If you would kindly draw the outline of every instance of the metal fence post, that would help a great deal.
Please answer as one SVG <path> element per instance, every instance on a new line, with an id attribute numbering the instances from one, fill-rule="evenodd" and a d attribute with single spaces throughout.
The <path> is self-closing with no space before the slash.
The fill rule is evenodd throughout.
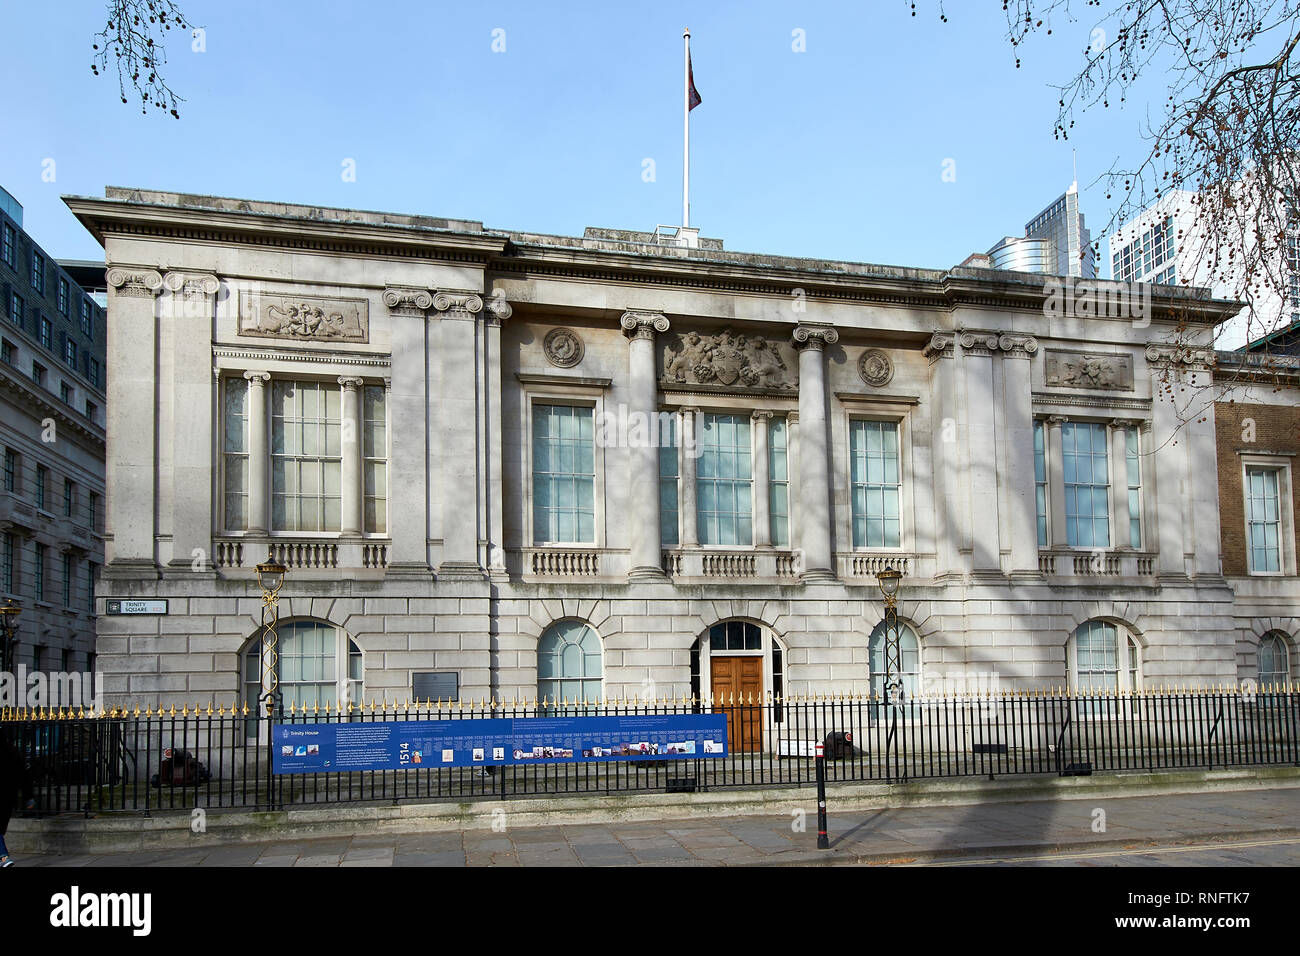
<path id="1" fill-rule="evenodd" d="M 824 744 L 820 741 L 816 745 L 816 754 L 815 758 L 818 810 L 818 826 L 817 849 L 829 849 L 827 827 Z"/>

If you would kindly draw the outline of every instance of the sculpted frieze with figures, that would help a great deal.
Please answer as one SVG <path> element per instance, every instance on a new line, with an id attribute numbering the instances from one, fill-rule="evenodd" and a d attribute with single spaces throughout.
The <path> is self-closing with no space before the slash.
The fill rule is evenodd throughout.
<path id="1" fill-rule="evenodd" d="M 368 318 L 367 301 L 361 299 L 241 292 L 239 303 L 239 335 L 290 339 L 302 341 L 368 342 Z"/>
<path id="2" fill-rule="evenodd" d="M 714 334 L 691 331 L 670 337 L 663 351 L 663 381 L 667 384 L 687 384 L 782 389 L 796 389 L 798 384 L 797 363 L 793 358 L 793 351 L 757 334 L 738 334 L 730 329 Z"/>

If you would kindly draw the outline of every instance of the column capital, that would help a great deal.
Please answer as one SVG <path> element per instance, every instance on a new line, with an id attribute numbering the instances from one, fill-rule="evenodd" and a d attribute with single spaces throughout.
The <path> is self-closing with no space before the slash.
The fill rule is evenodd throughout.
<path id="1" fill-rule="evenodd" d="M 163 278 L 159 271 L 145 267 L 113 266 L 106 271 L 106 281 L 109 286 L 116 290 L 115 295 L 130 297 L 150 297 L 158 295 L 163 286 Z"/>
<path id="2" fill-rule="evenodd" d="M 1147 346 L 1145 353 L 1148 363 L 1160 367 L 1181 366 L 1194 369 L 1206 369 L 1213 366 L 1215 359 L 1214 349 L 1175 345 L 1163 345 L 1153 344 Z"/>
<path id="3" fill-rule="evenodd" d="M 1057 426 L 1069 422 L 1069 417 L 1065 415 L 1051 415 L 1047 417 L 1048 424 Z"/>
<path id="4" fill-rule="evenodd" d="M 755 421 L 770 421 L 774 416 L 774 412 L 770 410 L 756 410 L 751 413 L 751 419 Z"/>
<path id="5" fill-rule="evenodd" d="M 337 381 L 344 391 L 349 391 L 357 389 L 364 386 L 365 382 L 363 378 L 354 376 L 339 376 Z"/>
<path id="6" fill-rule="evenodd" d="M 660 313 L 632 310 L 623 313 L 620 319 L 620 323 L 625 335 L 632 339 L 653 339 L 656 332 L 667 332 L 671 326 L 667 317 Z"/>
<path id="7" fill-rule="evenodd" d="M 835 328 L 828 323 L 800 323 L 792 333 L 795 349 L 810 349 L 816 351 L 823 351 L 825 346 L 836 343 L 839 337 L 838 333 Z"/>
<path id="8" fill-rule="evenodd" d="M 996 332 L 981 330 L 963 330 L 957 335 L 964 355 L 985 356 L 990 356 L 999 349 L 999 337 Z"/>
<path id="9" fill-rule="evenodd" d="M 270 373 L 265 371 L 245 371 L 242 376 L 252 384 L 258 386 L 263 386 L 270 381 L 271 377 Z"/>
<path id="10" fill-rule="evenodd" d="M 950 359 L 954 357 L 955 333 L 936 331 L 932 333 L 931 339 L 922 350 L 922 354 L 932 362 L 943 357 Z"/>
<path id="11" fill-rule="evenodd" d="M 1028 359 L 1038 352 L 1039 346 L 1035 336 L 1027 334 L 1003 333 L 998 337 L 998 349 L 1009 358 Z"/>
<path id="12" fill-rule="evenodd" d="M 1115 428 L 1140 427 L 1142 423 L 1142 419 L 1118 418 L 1110 420 L 1110 425 Z"/>
<path id="13" fill-rule="evenodd" d="M 799 422 L 799 414 L 797 410 L 793 410 L 786 413 L 785 415 L 787 426 L 797 426 Z"/>
<path id="14" fill-rule="evenodd" d="M 387 308 L 395 314 L 423 317 L 434 304 L 434 297 L 428 290 L 408 287 L 387 287 L 382 294 L 382 300 Z"/>
<path id="15" fill-rule="evenodd" d="M 443 290 L 435 293 L 432 298 L 432 306 L 434 310 L 442 314 L 447 318 L 472 318 L 483 310 L 483 302 L 481 296 L 476 292 L 465 290 Z"/>
<path id="16" fill-rule="evenodd" d="M 180 271 L 169 271 L 162 279 L 164 286 L 173 293 L 180 293 L 186 298 L 194 298 L 213 295 L 219 290 L 220 282 L 215 275 L 208 273 L 192 273 Z"/>
<path id="17" fill-rule="evenodd" d="M 487 310 L 485 321 L 489 326 L 499 326 L 511 318 L 514 311 L 502 292 L 498 292 L 490 296 L 486 304 Z"/>

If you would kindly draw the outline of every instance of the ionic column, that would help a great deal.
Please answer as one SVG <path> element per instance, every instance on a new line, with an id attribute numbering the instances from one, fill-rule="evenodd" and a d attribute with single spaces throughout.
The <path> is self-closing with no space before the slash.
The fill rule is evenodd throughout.
<path id="1" fill-rule="evenodd" d="M 1063 449 L 1062 426 L 1069 418 L 1057 415 L 1048 417 L 1048 472 L 1051 519 L 1050 541 L 1053 548 L 1062 548 L 1067 546 L 1068 538 L 1066 526 L 1063 473 Z"/>
<path id="2" fill-rule="evenodd" d="M 364 380 L 357 377 L 339 377 L 338 382 L 342 390 L 341 491 L 341 534 L 345 536 L 359 536 L 362 532 L 361 432 L 362 428 L 360 401 Z"/>
<path id="3" fill-rule="evenodd" d="M 381 299 L 391 313 L 391 384 L 387 395 L 388 425 L 392 434 L 390 468 L 389 532 L 392 542 L 386 574 L 426 578 L 429 568 L 428 545 L 428 504 L 430 481 L 427 453 L 429 431 L 428 342 L 427 311 L 433 306 L 433 296 L 428 290 L 414 288 L 386 288 Z"/>
<path id="4" fill-rule="evenodd" d="M 107 535 L 105 575 L 156 577 L 155 531 L 156 429 L 156 329 L 155 298 L 162 286 L 162 276 L 156 270 L 116 265 L 107 270 L 106 279 L 112 298 L 107 334 L 107 367 L 113 371 L 107 376 L 106 430 L 108 446 L 114 450 L 106 469 Z"/>
<path id="5" fill-rule="evenodd" d="M 1113 491 L 1111 497 L 1111 519 L 1114 530 L 1111 544 L 1112 548 L 1130 548 L 1130 517 L 1128 498 L 1126 428 L 1136 423 L 1122 419 L 1116 419 L 1111 422 L 1111 455 L 1110 474 Z"/>
<path id="6" fill-rule="evenodd" d="M 249 433 L 248 459 L 249 465 L 248 508 L 248 533 L 266 534 L 270 527 L 268 518 L 269 446 L 267 430 L 267 406 L 266 385 L 271 377 L 268 372 L 258 371 L 244 372 L 244 378 L 249 382 L 247 409 Z"/>
<path id="7" fill-rule="evenodd" d="M 442 554 L 438 569 L 439 577 L 482 580 L 486 574 L 479 562 L 478 440 L 477 324 L 484 305 L 479 294 L 472 292 L 437 292 L 432 305 L 440 315 L 442 374 L 441 421 L 442 519 Z"/>
<path id="8" fill-rule="evenodd" d="M 679 462 L 680 488 L 679 512 L 681 517 L 681 527 L 680 546 L 685 548 L 698 546 L 697 513 L 697 463 L 700 456 L 696 434 L 696 424 L 701 409 L 695 407 L 684 407 L 680 409 L 681 415 L 681 454 Z"/>
<path id="9" fill-rule="evenodd" d="M 826 414 L 827 399 L 824 348 L 838 341 L 838 332 L 828 324 L 800 324 L 793 333 L 795 348 L 800 352 L 799 413 L 801 425 L 799 470 L 802 505 L 800 528 L 800 544 L 804 557 L 804 569 L 800 575 L 803 581 L 824 581 L 836 579 L 832 567 L 828 432 Z"/>
<path id="10" fill-rule="evenodd" d="M 771 534 L 769 480 L 769 445 L 768 424 L 773 416 L 771 411 L 756 411 L 752 413 L 753 450 L 752 472 L 753 476 L 753 544 L 759 547 L 770 547 L 772 543 Z"/>
<path id="11" fill-rule="evenodd" d="M 630 311 L 623 314 L 619 322 L 629 339 L 629 379 L 630 413 L 642 416 L 648 424 L 646 441 L 628 449 L 630 470 L 630 579 L 664 579 L 661 556 L 658 460 L 658 447 L 653 438 L 657 433 L 654 427 L 657 411 L 657 390 L 655 334 L 668 331 L 670 321 L 662 314 Z"/>

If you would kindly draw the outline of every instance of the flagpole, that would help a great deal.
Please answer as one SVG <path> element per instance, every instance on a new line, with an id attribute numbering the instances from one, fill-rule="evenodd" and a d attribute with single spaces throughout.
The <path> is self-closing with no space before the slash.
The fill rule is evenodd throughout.
<path id="1" fill-rule="evenodd" d="M 683 204 L 683 228 L 689 227 L 689 145 L 690 79 L 689 75 L 690 67 L 689 42 L 690 38 L 690 32 L 688 28 L 684 31 L 684 54 L 683 73 L 684 81 L 683 92 L 684 126 Z"/>

